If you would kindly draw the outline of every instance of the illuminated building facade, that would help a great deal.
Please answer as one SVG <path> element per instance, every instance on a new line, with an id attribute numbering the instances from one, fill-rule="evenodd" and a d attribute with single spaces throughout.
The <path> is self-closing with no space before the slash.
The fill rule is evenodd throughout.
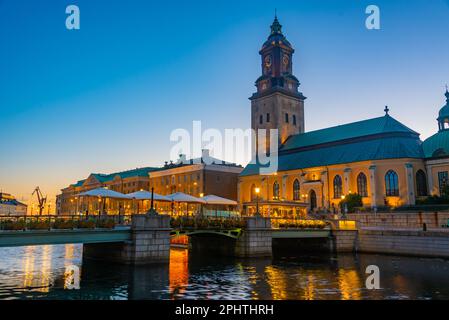
<path id="1" fill-rule="evenodd" d="M 25 216 L 27 212 L 27 205 L 20 202 L 15 199 L 15 197 L 10 194 L 6 193 L 0 193 L 0 215 L 15 216 Z"/>
<path id="2" fill-rule="evenodd" d="M 181 192 L 197 197 L 208 195 L 214 195 L 237 201 L 237 191 L 238 175 L 244 170 L 242 166 L 216 159 L 210 156 L 208 150 L 203 150 L 202 157 L 195 159 L 186 159 L 185 155 L 181 155 L 176 163 L 166 163 L 164 167 L 157 171 L 150 173 L 150 188 L 154 188 L 154 192 L 164 195 Z"/>
<path id="3" fill-rule="evenodd" d="M 203 150 L 202 157 L 188 160 L 183 154 L 176 163 L 170 162 L 161 167 L 149 167 L 109 174 L 91 174 L 87 179 L 81 180 L 61 190 L 61 194 L 57 196 L 56 206 L 58 214 L 68 215 L 83 212 L 98 213 L 101 206 L 106 206 L 111 214 L 121 211 L 128 213 L 149 209 L 149 203 L 136 203 L 141 207 L 133 208 L 131 204 L 111 199 L 106 199 L 106 205 L 100 202 L 78 199 L 77 195 L 90 190 L 105 187 L 111 190 L 126 194 L 143 190 L 150 191 L 152 187 L 157 194 L 165 195 L 177 192 L 182 192 L 197 197 L 211 194 L 237 201 L 237 189 L 238 177 L 242 170 L 242 166 L 220 160 L 210 156 L 208 150 Z"/>
<path id="4" fill-rule="evenodd" d="M 446 89 L 446 104 L 440 111 L 438 119 L 439 132 L 422 143 L 419 134 L 390 116 L 388 107 L 385 108 L 385 115 L 375 118 L 309 132 L 304 131 L 304 97 L 298 90 L 299 81 L 292 73 L 292 59 L 293 49 L 282 33 L 281 26 L 276 18 L 271 28 L 271 32 L 260 53 L 262 60 L 262 75 L 256 82 L 257 91 L 251 98 L 252 129 L 278 129 L 280 145 L 278 149 L 278 168 L 270 174 L 260 174 L 260 168 L 264 166 L 260 163 L 248 164 L 239 177 L 239 201 L 244 212 L 251 214 L 255 213 L 257 204 L 262 214 L 303 214 L 309 211 L 333 211 L 348 194 L 357 193 L 362 197 L 363 205 L 367 207 L 398 206 L 416 205 L 417 199 L 423 199 L 431 195 L 443 195 L 447 184 L 449 168 L 449 93 Z"/>
<path id="5" fill-rule="evenodd" d="M 86 204 L 80 204 L 77 198 L 77 195 L 83 192 L 98 188 L 105 187 L 115 191 L 127 194 L 142 190 L 149 190 L 149 173 L 159 169 L 160 168 L 147 167 L 145 168 L 139 168 L 131 170 L 109 174 L 90 174 L 88 178 L 79 181 L 61 190 L 61 194 L 57 195 L 56 202 L 57 214 L 74 214 L 77 212 L 84 212 L 90 208 L 85 208 Z M 93 208 L 89 211 L 94 212 L 98 210 L 98 208 Z"/>

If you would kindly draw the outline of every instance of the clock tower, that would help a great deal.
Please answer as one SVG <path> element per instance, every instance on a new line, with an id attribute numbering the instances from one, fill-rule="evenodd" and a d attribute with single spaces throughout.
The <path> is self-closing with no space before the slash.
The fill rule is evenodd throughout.
<path id="1" fill-rule="evenodd" d="M 261 56 L 262 66 L 262 75 L 257 79 L 256 84 L 257 92 L 251 96 L 251 106 L 252 128 L 257 131 L 259 129 L 278 129 L 279 135 L 279 144 L 284 143 L 289 136 L 304 132 L 304 102 L 305 98 L 302 93 L 298 91 L 299 83 L 298 79 L 293 75 L 292 62 L 292 58 L 294 50 L 282 32 L 282 28 L 276 16 L 271 27 L 271 32 L 267 40 L 263 45 L 259 53 Z M 266 136 L 269 137 L 269 131 Z"/>

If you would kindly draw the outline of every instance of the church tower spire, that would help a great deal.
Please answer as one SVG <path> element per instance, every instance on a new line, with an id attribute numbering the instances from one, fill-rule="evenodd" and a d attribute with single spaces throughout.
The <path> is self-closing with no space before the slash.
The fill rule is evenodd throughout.
<path id="1" fill-rule="evenodd" d="M 252 128 L 256 130 L 261 129 L 278 129 L 279 133 L 279 143 L 284 143 L 289 136 L 304 132 L 304 102 L 305 98 L 302 93 L 298 91 L 299 81 L 293 74 L 293 66 L 292 59 L 295 51 L 290 43 L 282 32 L 282 26 L 279 21 L 276 12 L 274 20 L 270 27 L 270 34 L 260 50 L 262 75 L 256 81 L 256 86 L 257 90 L 250 99 L 252 104 Z"/>
<path id="2" fill-rule="evenodd" d="M 446 100 L 446 105 L 445 105 L 440 109 L 438 118 L 437 119 L 439 127 L 439 131 L 441 131 L 448 130 L 449 122 L 449 94 L 448 87 L 446 84 L 446 90 L 445 94 Z"/>

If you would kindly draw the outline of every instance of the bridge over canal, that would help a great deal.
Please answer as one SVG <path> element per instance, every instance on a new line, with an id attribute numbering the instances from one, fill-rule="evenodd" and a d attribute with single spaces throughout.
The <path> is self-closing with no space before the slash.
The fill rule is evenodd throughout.
<path id="1" fill-rule="evenodd" d="M 88 228 L 56 229 L 50 224 L 47 230 L 26 230 L 26 223 L 25 230 L 4 230 L 0 230 L 0 247 L 38 245 L 47 245 L 73 243 L 80 243 L 84 244 L 83 253 L 87 258 L 98 259 L 131 264 L 139 264 L 169 262 L 170 237 L 189 236 L 192 247 L 194 250 L 207 248 L 230 255 L 241 257 L 262 257 L 271 256 L 273 252 L 273 242 L 280 241 L 291 241 L 292 245 L 296 239 L 321 239 L 329 241 L 333 245 L 333 249 L 343 250 L 348 237 L 350 243 L 352 233 L 334 228 L 308 228 L 291 226 L 283 226 L 278 220 L 259 217 L 250 217 L 233 221 L 238 225 L 214 221 L 204 224 L 204 220 L 199 223 L 174 223 L 169 216 L 157 215 L 135 215 L 126 223 L 121 223 L 111 228 Z"/>

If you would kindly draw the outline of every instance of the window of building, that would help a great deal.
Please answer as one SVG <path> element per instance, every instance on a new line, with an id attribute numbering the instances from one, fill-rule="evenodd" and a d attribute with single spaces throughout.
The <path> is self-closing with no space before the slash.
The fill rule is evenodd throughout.
<path id="1" fill-rule="evenodd" d="M 270 121 L 270 113 L 267 113 L 266 116 L 266 122 L 269 123 Z"/>
<path id="2" fill-rule="evenodd" d="M 448 180 L 448 172 L 446 171 L 442 172 L 438 172 L 438 173 L 439 191 L 441 196 L 446 195 L 447 193 L 446 188 Z"/>
<path id="3" fill-rule="evenodd" d="M 357 193 L 362 197 L 366 197 L 368 196 L 367 187 L 367 178 L 365 174 L 364 173 L 360 173 L 357 178 Z"/>
<path id="4" fill-rule="evenodd" d="M 263 117 L 264 116 L 260 115 L 259 120 L 259 124 L 263 124 Z"/>
<path id="5" fill-rule="evenodd" d="M 399 191 L 398 176 L 396 172 L 392 170 L 390 170 L 386 173 L 385 177 L 386 195 L 387 196 L 399 196 Z"/>
<path id="6" fill-rule="evenodd" d="M 340 175 L 336 175 L 334 178 L 333 182 L 334 192 L 334 199 L 337 199 L 341 198 L 342 194 L 342 179 Z"/>
<path id="7" fill-rule="evenodd" d="M 273 187 L 273 199 L 275 200 L 279 200 L 279 195 L 280 187 L 279 189 L 279 184 L 276 180 L 276 182 L 274 182 Z"/>
<path id="8" fill-rule="evenodd" d="M 293 125 L 296 126 L 296 115 L 293 115 L 292 117 Z"/>
<path id="9" fill-rule="evenodd" d="M 289 116 L 287 112 L 285 115 L 285 123 L 289 123 Z"/>
<path id="10" fill-rule="evenodd" d="M 256 187 L 255 184 L 252 184 L 250 192 L 251 201 L 255 201 L 257 196 L 255 191 Z"/>
<path id="11" fill-rule="evenodd" d="M 423 170 L 418 170 L 416 174 L 417 193 L 418 198 L 419 197 L 423 196 L 427 196 L 428 193 L 427 188 L 427 182 L 426 175 Z"/>
<path id="12" fill-rule="evenodd" d="M 300 200 L 300 184 L 298 179 L 296 179 L 293 184 L 293 200 L 296 201 Z"/>

